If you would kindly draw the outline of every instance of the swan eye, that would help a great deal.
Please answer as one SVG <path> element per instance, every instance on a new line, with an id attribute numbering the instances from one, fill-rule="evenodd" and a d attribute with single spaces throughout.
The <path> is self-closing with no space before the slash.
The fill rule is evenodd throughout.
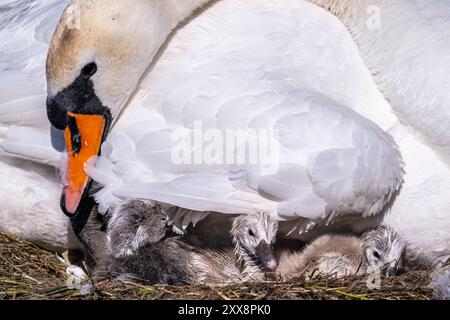
<path id="1" fill-rule="evenodd" d="M 94 63 L 89 63 L 82 69 L 81 74 L 84 78 L 88 79 L 94 75 L 97 71 L 97 65 Z"/>
<path id="2" fill-rule="evenodd" d="M 378 251 L 373 251 L 373 256 L 378 259 L 382 258 L 381 257 Z"/>
<path id="3" fill-rule="evenodd" d="M 253 230 L 250 229 L 249 228 L 248 233 L 251 237 L 255 237 L 255 232 L 254 234 Z"/>

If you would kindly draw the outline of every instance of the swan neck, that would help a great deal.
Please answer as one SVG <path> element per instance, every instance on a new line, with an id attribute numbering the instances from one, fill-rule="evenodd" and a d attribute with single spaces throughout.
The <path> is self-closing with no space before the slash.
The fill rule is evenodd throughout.
<path id="1" fill-rule="evenodd" d="M 188 19 L 200 8 L 211 0 L 135 0 L 134 4 L 129 6 L 134 8 L 136 18 L 134 21 L 137 27 L 133 28 L 133 38 L 135 39 L 128 50 L 130 53 L 128 57 L 123 58 L 127 66 L 135 66 L 127 71 L 129 79 L 124 79 L 120 82 L 122 86 L 118 93 L 119 97 L 111 103 L 107 104 L 113 108 L 113 116 L 116 121 L 120 113 L 120 110 L 126 106 L 128 99 L 136 89 L 140 81 L 148 69 L 152 64 L 159 51 L 175 29 L 181 24 Z"/>
<path id="2" fill-rule="evenodd" d="M 192 16 L 192 14 L 203 6 L 212 1 L 213 0 L 164 0 L 163 2 L 166 7 L 165 8 L 166 12 L 169 12 L 172 19 L 173 19 L 172 24 L 174 28 L 187 19 Z"/>
<path id="3" fill-rule="evenodd" d="M 357 0 L 348 0 L 344 1 L 340 0 L 306 0 L 323 8 L 339 18 L 342 22 L 346 24 L 351 22 L 352 12 L 359 9 L 364 9 L 365 13 L 367 9 L 367 5 L 363 5 L 363 1 Z"/>

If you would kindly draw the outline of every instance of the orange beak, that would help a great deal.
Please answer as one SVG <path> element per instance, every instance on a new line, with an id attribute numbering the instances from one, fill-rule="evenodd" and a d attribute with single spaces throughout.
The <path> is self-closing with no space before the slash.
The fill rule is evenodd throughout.
<path id="1" fill-rule="evenodd" d="M 65 183 L 61 200 L 61 206 L 66 215 L 70 217 L 75 217 L 79 212 L 82 201 L 88 194 L 91 182 L 90 178 L 86 173 L 84 169 L 85 164 L 92 158 L 100 154 L 101 146 L 108 129 L 107 121 L 103 115 L 95 115 L 68 113 L 67 115 L 69 119 L 67 128 L 65 130 L 65 137 L 68 159 Z"/>

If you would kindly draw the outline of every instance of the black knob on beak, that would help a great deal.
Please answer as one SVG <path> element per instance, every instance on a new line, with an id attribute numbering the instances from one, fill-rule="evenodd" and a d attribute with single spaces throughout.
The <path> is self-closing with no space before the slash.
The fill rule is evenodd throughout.
<path id="1" fill-rule="evenodd" d="M 102 115 L 109 112 L 109 109 L 105 108 L 95 93 L 93 81 L 81 75 L 70 85 L 54 96 L 47 99 L 47 115 L 50 122 L 56 129 L 64 130 L 68 124 L 68 113 L 71 112 L 79 114 L 98 114 Z"/>
<path id="2" fill-rule="evenodd" d="M 67 126 L 68 122 L 68 117 L 67 115 L 68 111 L 65 106 L 62 102 L 59 95 L 55 97 L 47 99 L 47 115 L 50 122 L 54 127 L 60 130 L 64 130 Z"/>

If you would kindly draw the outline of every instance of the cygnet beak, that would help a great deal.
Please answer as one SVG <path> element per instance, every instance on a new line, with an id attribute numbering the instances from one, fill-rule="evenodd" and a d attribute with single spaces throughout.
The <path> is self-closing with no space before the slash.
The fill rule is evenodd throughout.
<path id="1" fill-rule="evenodd" d="M 388 278 L 396 275 L 398 271 L 397 264 L 395 263 L 391 264 L 389 264 L 384 267 L 382 271 L 384 277 Z"/>
<path id="2" fill-rule="evenodd" d="M 256 246 L 255 251 L 256 255 L 258 258 L 266 268 L 272 271 L 273 271 L 277 268 L 278 264 L 274 256 L 271 248 L 264 239 Z"/>

